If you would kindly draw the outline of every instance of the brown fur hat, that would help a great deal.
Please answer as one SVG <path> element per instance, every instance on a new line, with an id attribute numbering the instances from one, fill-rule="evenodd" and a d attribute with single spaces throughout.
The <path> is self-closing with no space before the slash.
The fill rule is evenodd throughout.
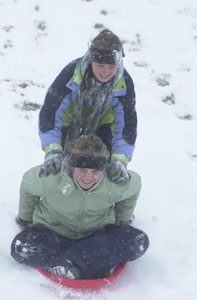
<path id="1" fill-rule="evenodd" d="M 107 148 L 100 138 L 92 134 L 88 135 L 83 135 L 68 145 L 68 158 L 69 156 L 68 162 L 69 166 L 73 167 L 82 168 L 87 168 L 99 170 L 104 170 L 110 155 L 107 149 Z"/>

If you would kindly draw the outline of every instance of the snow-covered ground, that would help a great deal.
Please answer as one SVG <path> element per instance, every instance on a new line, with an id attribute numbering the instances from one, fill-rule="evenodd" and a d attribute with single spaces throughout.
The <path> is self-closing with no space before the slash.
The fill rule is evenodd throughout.
<path id="1" fill-rule="evenodd" d="M 0 203 L 0 226 L 1 230 L 0 245 L 0 293 L 3 300 L 85 299 L 96 300 L 197 300 L 196 282 L 197 274 L 197 219 L 196 215 L 197 207 L 197 66 L 197 0 L 94 0 L 90 1 L 74 0 L 0 0 L 0 105 L 1 109 L 0 126 L 1 130 L 0 165 L 1 198 Z M 133 160 L 128 167 L 137 171 L 142 175 L 143 187 L 136 210 L 135 226 L 146 231 L 150 239 L 150 247 L 146 254 L 138 260 L 128 264 L 125 271 L 118 280 L 108 287 L 90 291 L 73 290 L 50 282 L 35 270 L 17 263 L 10 257 L 10 243 L 19 230 L 14 221 L 18 207 L 18 194 L 21 177 L 25 170 L 44 161 L 37 132 L 38 112 L 35 105 L 42 104 L 47 88 L 63 67 L 71 60 L 84 54 L 90 40 L 104 27 L 109 28 L 119 35 L 124 42 L 126 56 L 123 63 L 134 79 L 137 97 L 137 107 L 139 122 L 138 137 Z"/>

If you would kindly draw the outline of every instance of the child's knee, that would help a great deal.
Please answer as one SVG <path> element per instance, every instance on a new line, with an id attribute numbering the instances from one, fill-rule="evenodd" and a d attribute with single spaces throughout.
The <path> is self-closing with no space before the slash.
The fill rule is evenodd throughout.
<path id="1" fill-rule="evenodd" d="M 25 260 L 31 255 L 32 251 L 31 247 L 27 242 L 27 237 L 29 233 L 28 230 L 23 230 L 25 231 L 20 232 L 14 239 L 11 244 L 11 256 L 17 261 L 21 263 L 25 263 Z"/>
<path id="2" fill-rule="evenodd" d="M 24 260 L 23 254 L 22 243 L 20 240 L 21 239 L 16 238 L 12 241 L 11 246 L 11 256 L 17 261 L 22 263 Z"/>

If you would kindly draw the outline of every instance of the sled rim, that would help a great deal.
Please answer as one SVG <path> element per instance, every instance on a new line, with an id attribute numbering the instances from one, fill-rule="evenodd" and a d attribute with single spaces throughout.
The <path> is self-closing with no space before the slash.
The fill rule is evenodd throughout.
<path id="1" fill-rule="evenodd" d="M 71 279 L 63 278 L 53 275 L 49 273 L 41 267 L 37 267 L 37 270 L 41 273 L 46 277 L 51 280 L 62 285 L 73 288 L 80 288 L 82 289 L 95 288 L 103 286 L 108 285 L 112 282 L 117 279 L 122 272 L 126 265 L 125 261 L 124 263 L 117 264 L 117 268 L 115 272 L 115 273 L 108 277 L 100 279 L 89 279 L 91 280 L 85 279 Z"/>

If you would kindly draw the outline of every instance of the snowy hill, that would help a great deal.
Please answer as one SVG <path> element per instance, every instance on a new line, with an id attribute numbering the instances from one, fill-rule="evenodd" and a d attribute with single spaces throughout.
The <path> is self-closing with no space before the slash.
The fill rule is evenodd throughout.
<path id="1" fill-rule="evenodd" d="M 0 283 L 1 299 L 6 300 L 82 299 L 99 300 L 195 300 L 197 296 L 196 286 L 197 270 L 197 237 L 196 232 L 197 190 L 196 186 L 197 170 L 197 106 L 196 102 L 197 88 L 196 82 L 197 74 L 197 2 L 193 0 L 121 0 L 75 0 L 71 1 L 59 0 L 0 0 L 0 88 L 1 110 L 0 126 L 1 130 L 0 171 L 1 185 L 0 216 L 1 235 L 0 252 Z M 142 177 L 143 186 L 136 210 L 136 219 L 134 225 L 148 233 L 150 240 L 150 248 L 144 256 L 136 261 L 128 264 L 126 270 L 116 282 L 107 287 L 91 291 L 72 290 L 50 282 L 35 270 L 17 263 L 10 257 L 10 243 L 19 230 L 14 221 L 18 207 L 18 195 L 21 177 L 27 169 L 43 161 L 43 156 L 37 131 L 38 113 L 48 87 L 60 71 L 69 61 L 84 54 L 87 49 L 89 41 L 104 27 L 110 28 L 124 40 L 125 57 L 123 63 L 134 79 L 137 98 L 137 107 L 139 123 L 137 144 L 133 159 L 128 168 L 138 171 Z"/>

